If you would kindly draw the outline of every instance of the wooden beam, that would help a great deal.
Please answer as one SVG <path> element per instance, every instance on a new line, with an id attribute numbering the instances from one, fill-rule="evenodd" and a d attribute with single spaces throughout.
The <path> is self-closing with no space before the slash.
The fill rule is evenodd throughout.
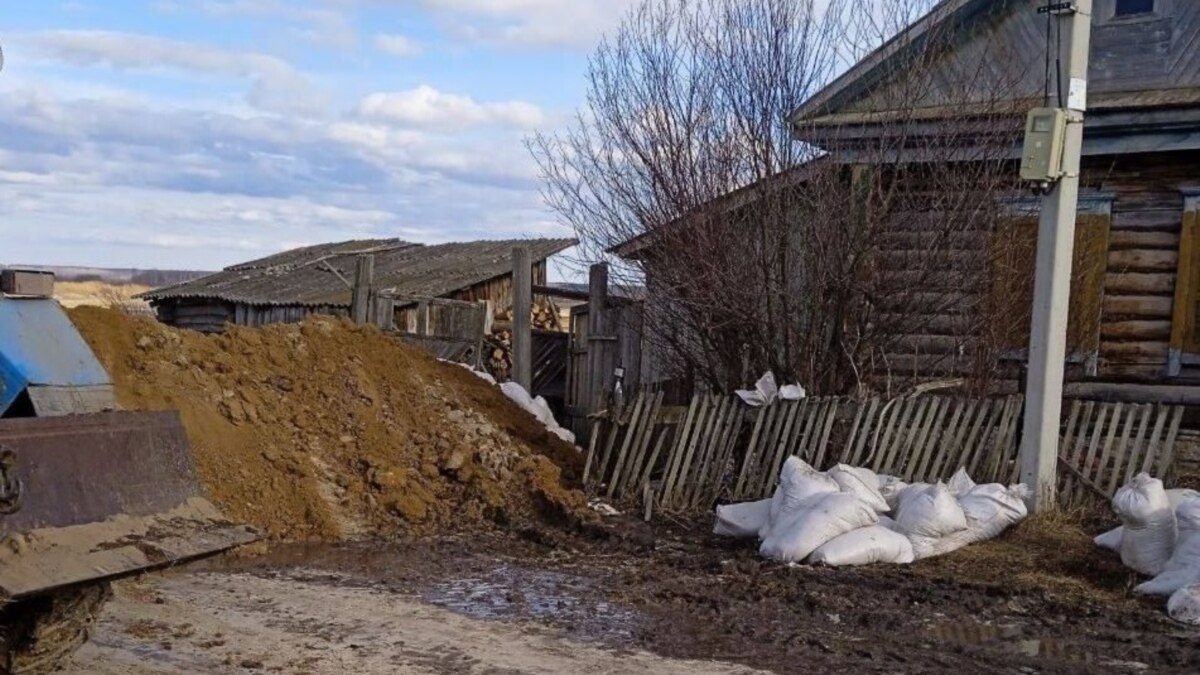
<path id="1" fill-rule="evenodd" d="M 1085 382 L 1066 384 L 1064 391 L 1064 397 L 1094 400 L 1106 402 L 1147 403 L 1160 403 L 1176 405 L 1200 405 L 1200 386 L 1181 386 L 1119 383 Z"/>
<path id="2" fill-rule="evenodd" d="M 1172 331 L 1170 341 L 1167 374 L 1172 377 L 1180 376 L 1182 368 L 1182 357 L 1184 353 L 1195 350 L 1196 314 L 1195 308 L 1198 277 L 1196 254 L 1198 218 L 1197 211 L 1189 198 L 1189 209 L 1185 211 L 1181 231 L 1172 318 Z"/>
<path id="3" fill-rule="evenodd" d="M 512 254 L 513 284 L 513 319 L 514 327 L 512 340 L 513 380 L 532 393 L 532 336 L 531 332 L 532 316 L 532 267 L 530 250 L 525 246 L 514 247 Z"/>
<path id="4" fill-rule="evenodd" d="M 605 371 L 608 365 L 606 354 L 608 346 L 604 340 L 608 333 L 608 323 L 606 315 L 608 306 L 608 264 L 601 263 L 592 266 L 589 270 L 589 280 L 587 370 L 583 403 L 590 414 L 599 411 L 604 405 L 604 396 L 608 375 Z"/>
<path id="5" fill-rule="evenodd" d="M 351 312 L 351 317 L 354 322 L 360 324 L 367 324 L 370 319 L 370 301 L 374 275 L 374 255 L 358 255 L 356 263 L 356 271 L 354 285 L 352 289 Z"/>

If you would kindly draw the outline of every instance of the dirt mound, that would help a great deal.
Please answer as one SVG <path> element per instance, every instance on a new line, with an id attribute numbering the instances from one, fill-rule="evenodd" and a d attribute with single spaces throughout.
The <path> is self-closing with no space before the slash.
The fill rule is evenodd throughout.
<path id="1" fill-rule="evenodd" d="M 570 477 L 578 474 L 578 455 L 490 386 L 459 367 L 444 364 L 377 331 L 332 318 L 314 318 L 298 325 L 280 325 L 259 329 L 232 328 L 216 337 L 169 328 L 149 318 L 86 306 L 71 311 L 71 317 L 115 381 L 119 402 L 127 409 L 178 409 L 186 426 L 198 474 L 212 499 L 230 516 L 253 525 L 277 539 L 312 540 L 427 532 L 581 516 L 587 510 L 583 494 L 565 485 L 560 463 Z"/>

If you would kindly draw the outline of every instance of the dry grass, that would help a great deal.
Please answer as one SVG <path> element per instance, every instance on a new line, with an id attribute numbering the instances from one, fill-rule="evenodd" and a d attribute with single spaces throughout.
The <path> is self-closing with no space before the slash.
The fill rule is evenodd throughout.
<path id="1" fill-rule="evenodd" d="M 120 310 L 129 313 L 145 313 L 150 310 L 146 302 L 134 298 L 135 295 L 151 290 L 148 286 L 130 284 L 118 285 L 95 281 L 85 282 L 55 282 L 55 297 L 64 307 L 94 306 Z"/>
<path id="2" fill-rule="evenodd" d="M 1116 554 L 1099 548 L 1092 541 L 1094 536 L 1115 524 L 1110 517 L 1098 511 L 1077 509 L 1033 516 L 995 540 L 972 545 L 949 555 L 925 561 L 914 568 L 917 573 L 940 579 L 949 578 L 961 581 L 1026 590 L 1043 591 L 1051 594 L 1107 602 L 1133 602 L 1130 591 L 1139 581 L 1135 573 L 1123 566 Z"/>

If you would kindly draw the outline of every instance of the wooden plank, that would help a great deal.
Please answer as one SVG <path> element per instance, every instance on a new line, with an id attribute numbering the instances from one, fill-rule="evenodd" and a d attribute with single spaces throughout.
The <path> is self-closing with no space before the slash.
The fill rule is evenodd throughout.
<path id="1" fill-rule="evenodd" d="M 760 410 L 754 415 L 755 422 L 743 461 L 742 468 L 737 481 L 734 492 L 735 499 L 740 500 L 746 499 L 749 485 L 752 481 L 751 477 L 755 463 L 759 461 L 757 449 L 758 441 L 764 420 L 765 411 Z"/>
<path id="2" fill-rule="evenodd" d="M 863 428 L 864 423 L 870 419 L 869 408 L 870 401 L 858 401 L 855 417 L 851 424 L 845 448 L 841 457 L 841 462 L 854 466 L 859 466 L 855 448 L 860 448 L 862 444 L 862 439 L 866 436 L 867 430 Z"/>
<path id="3" fill-rule="evenodd" d="M 592 470 L 595 459 L 596 448 L 599 436 L 599 432 L 602 427 L 601 420 L 597 419 L 592 424 L 591 436 L 589 440 L 586 460 L 582 480 L 584 487 L 588 486 L 590 474 Z"/>
<path id="4" fill-rule="evenodd" d="M 1085 473 L 1084 478 L 1099 487 L 1103 493 L 1104 473 L 1108 468 L 1117 434 L 1122 421 L 1122 416 L 1127 410 L 1127 406 L 1121 402 L 1113 405 L 1109 432 L 1098 462 L 1090 472 Z"/>
<path id="5" fill-rule="evenodd" d="M 910 482 L 913 478 L 924 479 L 933 454 L 935 445 L 932 441 L 936 437 L 936 433 L 944 418 L 948 405 L 944 405 L 948 400 L 941 397 L 931 397 L 930 410 L 926 417 L 926 421 L 922 426 L 921 430 L 914 443 L 912 453 L 908 463 L 909 467 L 906 473 Z"/>
<path id="6" fill-rule="evenodd" d="M 895 398 L 886 403 L 881 414 L 881 420 L 872 439 L 871 452 L 871 468 L 877 473 L 889 473 L 885 466 L 892 434 L 909 400 L 905 398 Z"/>
<path id="7" fill-rule="evenodd" d="M 784 414 L 780 415 L 782 422 L 778 424 L 779 430 L 773 442 L 774 446 L 768 446 L 767 450 L 771 453 L 772 459 L 768 465 L 774 474 L 778 474 L 790 450 L 789 442 L 795 419 L 801 408 L 801 402 L 789 402 L 776 404 L 785 407 Z"/>
<path id="8" fill-rule="evenodd" d="M 712 397 L 705 397 L 704 401 L 691 438 L 688 442 L 687 449 L 682 461 L 679 474 L 679 482 L 675 485 L 676 492 L 670 496 L 669 504 L 673 506 L 677 504 L 681 495 L 686 493 L 688 486 L 688 482 L 692 474 L 693 459 L 697 448 L 710 426 L 715 410 L 715 403 L 720 400 Z"/>
<path id="9" fill-rule="evenodd" d="M 1004 398 L 1001 405 L 1001 414 L 995 427 L 991 431 L 990 437 L 991 441 L 987 448 L 983 473 L 974 479 L 977 481 L 990 483 L 1003 482 L 1004 478 L 1004 464 L 1006 460 L 1006 444 L 1007 432 L 1011 427 L 1013 419 L 1018 413 L 1018 408 L 1012 398 Z M 981 440 L 986 443 L 988 437 Z"/>
<path id="10" fill-rule="evenodd" d="M 623 466 L 618 471 L 615 482 L 617 495 L 621 495 L 626 488 L 638 489 L 636 478 L 641 475 L 643 457 L 657 422 L 658 410 L 661 405 L 662 392 L 649 393 L 649 402 L 647 407 L 643 412 L 640 423 L 633 434 L 633 441 L 630 454 Z M 641 397 L 647 395 L 643 393 Z"/>
<path id="11" fill-rule="evenodd" d="M 654 448 L 649 460 L 645 465 L 643 473 L 639 482 L 644 485 L 649 485 L 653 472 L 669 434 L 668 428 L 663 428 L 658 435 L 657 441 L 654 444 Z"/>
<path id="12" fill-rule="evenodd" d="M 1111 466 L 1102 467 L 1110 473 L 1105 490 L 1106 494 L 1110 496 L 1114 495 L 1121 475 L 1123 466 L 1128 452 L 1133 431 L 1137 423 L 1138 416 L 1142 409 L 1141 405 L 1133 405 L 1128 408 L 1124 428 L 1120 439 L 1115 448 L 1115 452 Z"/>
<path id="13" fill-rule="evenodd" d="M 945 473 L 951 450 L 951 445 L 956 434 L 964 411 L 972 399 L 958 398 L 949 403 L 955 409 L 948 422 L 941 431 L 937 448 L 929 470 L 931 475 L 940 476 Z"/>
<path id="14" fill-rule="evenodd" d="M 1085 448 L 1089 433 L 1093 428 L 1093 420 L 1097 403 L 1087 400 L 1083 405 L 1081 416 L 1080 427 L 1075 440 L 1071 447 L 1066 448 L 1066 457 L 1070 466 L 1078 468 Z M 1072 475 L 1063 476 L 1063 494 L 1071 494 L 1077 484 Z"/>
<path id="15" fill-rule="evenodd" d="M 1081 475 L 1086 479 L 1099 450 L 1101 441 L 1107 424 L 1109 424 L 1111 408 L 1110 404 L 1099 404 L 1097 418 L 1093 428 L 1087 451 L 1080 464 L 1076 465 Z M 1086 483 L 1077 481 L 1075 500 L 1083 500 L 1086 493 Z"/>
<path id="16" fill-rule="evenodd" d="M 1161 447 L 1160 441 L 1170 412 L 1166 406 L 1156 406 L 1155 417 L 1155 423 L 1147 444 L 1147 450 L 1140 471 L 1144 473 L 1150 472 L 1154 465 L 1155 460 Z"/>
<path id="17" fill-rule="evenodd" d="M 607 495 L 610 499 L 614 496 L 625 461 L 630 447 L 639 430 L 639 424 L 645 403 L 645 393 L 639 393 L 636 397 L 625 435 L 611 471 Z"/>
<path id="18" fill-rule="evenodd" d="M 683 499 L 686 506 L 691 506 L 696 499 L 698 493 L 703 492 L 711 465 L 715 460 L 716 449 L 724 433 L 725 427 L 733 401 L 732 397 L 723 397 L 717 402 L 715 411 L 705 437 L 701 439 L 700 449 L 695 460 L 696 466 L 691 483 Z"/>
<path id="19" fill-rule="evenodd" d="M 1185 408 L 1181 406 L 1173 406 L 1171 420 L 1157 470 L 1156 475 L 1165 481 L 1174 475 L 1174 461 L 1176 452 L 1175 447 Z"/>
<path id="20" fill-rule="evenodd" d="M 760 458 L 752 487 L 752 495 L 758 498 L 774 486 L 774 482 L 777 476 L 771 472 L 770 463 L 772 458 L 771 453 L 772 447 L 771 443 L 774 436 L 779 406 L 768 406 L 766 410 L 766 419 L 756 452 Z"/>
<path id="21" fill-rule="evenodd" d="M 732 397 L 726 397 L 725 402 L 726 410 L 722 421 L 718 426 L 710 452 L 710 459 L 702 471 L 694 497 L 690 505 L 692 509 L 708 508 L 719 492 L 721 479 L 729 457 L 729 448 L 732 442 L 731 435 L 740 425 L 741 416 L 738 404 Z"/>
<path id="22" fill-rule="evenodd" d="M 634 470 L 631 476 L 631 482 L 628 487 L 633 488 L 640 484 L 640 476 L 649 474 L 644 470 L 646 455 L 650 450 L 652 441 L 655 435 L 655 430 L 661 423 L 661 415 L 663 400 L 666 393 L 660 390 L 657 394 L 646 425 L 647 432 L 644 437 L 640 448 L 637 454 L 637 459 L 634 463 Z M 657 458 L 653 457 L 650 462 Z M 661 432 L 657 435 L 662 436 Z"/>
<path id="23" fill-rule="evenodd" d="M 357 255 L 355 277 L 351 301 L 351 319 L 358 324 L 365 324 L 369 321 L 371 293 L 374 281 L 374 274 L 375 260 L 374 255 Z"/>
<path id="24" fill-rule="evenodd" d="M 987 400 L 982 407 L 972 428 L 965 442 L 971 457 L 970 463 L 965 467 L 970 475 L 977 475 L 979 467 L 983 460 L 985 452 L 983 448 L 982 439 L 987 437 L 987 430 L 991 428 L 1002 412 L 1002 404 L 995 400 Z"/>
<path id="25" fill-rule="evenodd" d="M 810 438 L 814 435 L 818 415 L 820 411 L 822 403 L 822 399 L 814 399 L 810 400 L 806 399 L 804 409 L 801 411 L 802 415 L 802 432 L 796 445 L 793 453 L 806 461 L 811 461 L 812 457 L 809 453 Z"/>
<path id="26" fill-rule="evenodd" d="M 897 475 L 910 475 L 910 470 L 913 448 L 917 437 L 926 420 L 932 406 L 933 397 L 919 396 L 914 399 L 916 403 L 916 409 L 910 424 L 906 425 L 902 443 L 897 445 L 897 458 L 893 465 Z"/>
<path id="27" fill-rule="evenodd" d="M 1138 427 L 1137 433 L 1129 450 L 1129 456 L 1124 477 L 1123 483 L 1128 483 L 1133 477 L 1139 464 L 1138 460 L 1145 438 L 1154 409 L 1154 405 L 1148 404 L 1144 407 Z"/>
<path id="28" fill-rule="evenodd" d="M 981 408 L 986 404 L 986 400 L 970 399 L 956 430 L 952 441 L 953 445 L 947 454 L 948 464 L 944 470 L 951 473 L 968 464 L 970 457 L 970 449 L 966 444 L 966 438 L 970 431 L 973 421 L 977 416 Z"/>
<path id="29" fill-rule="evenodd" d="M 839 412 L 840 406 L 840 400 L 836 398 L 830 398 L 829 404 L 824 424 L 817 447 L 815 456 L 816 462 L 813 466 L 819 470 L 823 470 L 829 467 L 824 466 L 829 444 L 829 440 Z"/>
<path id="30" fill-rule="evenodd" d="M 533 373 L 532 350 L 532 265 L 530 248 L 526 246 L 513 247 L 511 255 L 513 280 L 512 287 L 513 325 L 511 353 L 512 357 L 512 379 L 528 391 L 532 390 Z"/>
<path id="31" fill-rule="evenodd" d="M 699 409 L 703 404 L 704 397 L 698 394 L 693 396 L 684 420 L 677 428 L 675 439 L 668 461 L 667 471 L 664 476 L 663 485 L 658 495 L 660 505 L 664 505 L 672 492 L 676 481 L 686 445 L 691 434 Z"/>

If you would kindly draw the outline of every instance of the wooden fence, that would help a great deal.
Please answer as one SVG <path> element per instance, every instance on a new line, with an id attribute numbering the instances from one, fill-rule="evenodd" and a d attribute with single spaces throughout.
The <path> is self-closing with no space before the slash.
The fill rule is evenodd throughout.
<path id="1" fill-rule="evenodd" d="M 595 421 L 590 438 L 585 479 L 595 493 L 621 501 L 641 500 L 644 506 L 670 512 L 706 510 L 719 500 L 744 501 L 765 498 L 773 492 L 784 461 L 793 454 L 822 470 L 840 462 L 913 481 L 944 481 L 963 466 L 977 482 L 1013 483 L 1019 479 L 1018 444 L 1024 397 L 971 398 L 925 395 L 893 399 L 810 398 L 751 410 L 732 396 L 697 395 L 686 408 L 664 407 L 662 392 L 644 390 L 613 419 Z M 1149 470 L 1165 477 L 1173 463 L 1175 439 L 1182 419 L 1183 407 L 1099 403 L 1075 401 L 1068 406 L 1060 448 L 1061 494 L 1067 503 L 1110 495 L 1138 471 Z"/>

